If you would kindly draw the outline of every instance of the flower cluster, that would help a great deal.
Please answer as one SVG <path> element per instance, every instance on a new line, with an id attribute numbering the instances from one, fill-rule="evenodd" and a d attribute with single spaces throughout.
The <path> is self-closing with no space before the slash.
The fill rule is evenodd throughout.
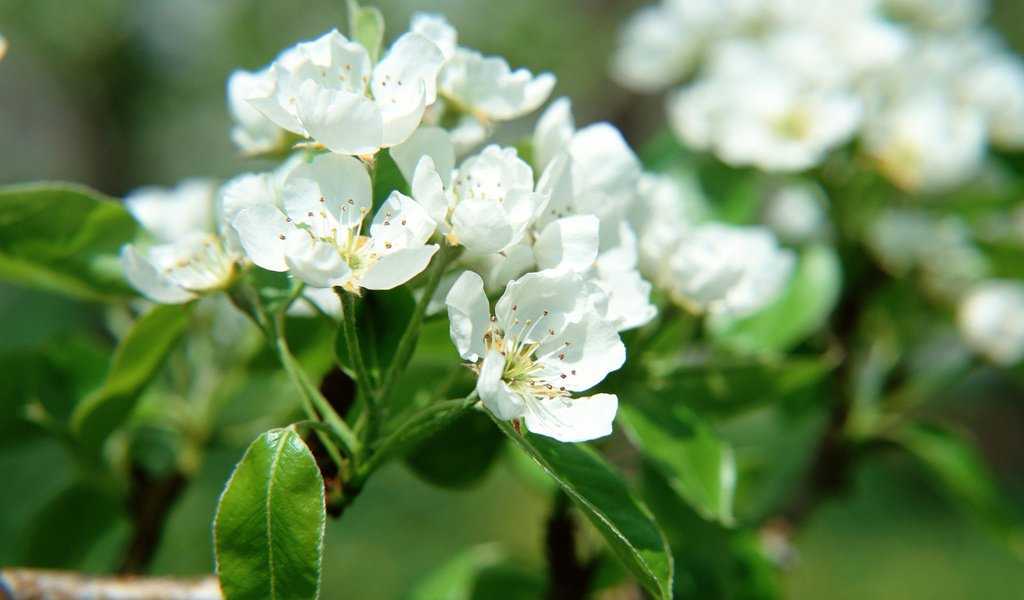
<path id="1" fill-rule="evenodd" d="M 668 96 L 668 117 L 679 138 L 690 147 L 710 151 L 727 164 L 752 166 L 769 171 L 802 171 L 820 164 L 828 152 L 859 136 L 861 149 L 894 184 L 908 190 L 938 190 L 961 184 L 978 173 L 988 145 L 1011 150 L 1024 147 L 1024 65 L 980 22 L 985 10 L 981 0 L 859 0 L 852 2 L 787 1 L 701 2 L 667 0 L 640 10 L 623 28 L 611 73 L 622 85 L 640 91 L 654 91 L 685 82 Z"/>
<path id="2" fill-rule="evenodd" d="M 522 420 L 529 430 L 565 441 L 580 441 L 609 433 L 618 398 L 607 393 L 576 398 L 623 364 L 626 353 L 618 332 L 646 325 L 658 312 L 651 300 L 653 281 L 680 305 L 699 313 L 746 315 L 772 300 L 788 277 L 793 260 L 767 230 L 714 224 L 684 212 L 676 182 L 642 172 L 640 161 L 617 129 L 604 122 L 577 128 L 568 99 L 554 100 L 539 118 L 525 158 L 516 148 L 489 142 L 499 123 L 531 113 L 548 99 L 555 78 L 511 69 L 505 61 L 458 46 L 456 30 L 439 16 L 418 14 L 378 61 L 377 51 L 334 31 L 286 50 L 262 71 L 235 71 L 228 84 L 229 106 L 236 122 L 231 136 L 245 154 L 279 152 L 292 145 L 287 159 L 273 172 L 243 174 L 220 186 L 188 184 L 170 196 L 139 192 L 127 204 L 158 242 L 145 254 L 128 244 L 122 256 L 128 279 L 152 301 L 187 302 L 202 293 L 230 288 L 244 271 L 253 267 L 286 274 L 302 283 L 301 298 L 319 313 L 339 314 L 339 295 L 391 289 L 408 283 L 425 271 L 443 246 L 451 247 L 429 306 L 449 313 L 452 340 L 478 377 L 476 389 L 482 403 L 501 419 Z M 398 171 L 388 179 L 377 176 L 385 164 Z M 498 298 L 492 317 L 487 295 Z"/>

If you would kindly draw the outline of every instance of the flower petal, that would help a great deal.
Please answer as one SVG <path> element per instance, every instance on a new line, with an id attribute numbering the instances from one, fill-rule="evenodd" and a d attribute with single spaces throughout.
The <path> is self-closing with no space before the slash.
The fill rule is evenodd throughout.
<path id="1" fill-rule="evenodd" d="M 579 272 L 589 269 L 593 264 L 598 252 L 598 238 L 600 223 L 599 219 L 592 215 L 578 215 L 560 219 L 547 225 L 534 243 L 533 250 L 538 267 L 542 269 L 553 268 L 564 268 Z"/>
<path id="2" fill-rule="evenodd" d="M 122 249 L 120 258 L 125 276 L 131 285 L 149 299 L 159 303 L 168 304 L 177 304 L 186 302 L 196 297 L 196 295 L 176 285 L 172 280 L 162 273 L 150 262 L 131 244 L 126 244 Z"/>
<path id="3" fill-rule="evenodd" d="M 444 187 L 449 185 L 452 171 L 455 163 L 455 150 L 450 136 L 445 130 L 437 127 L 424 127 L 417 130 L 404 142 L 390 149 L 390 153 L 407 181 L 413 182 L 414 176 L 422 157 L 429 156 L 433 162 L 433 168 L 440 177 Z"/>
<path id="4" fill-rule="evenodd" d="M 525 420 L 527 429 L 533 433 L 547 436 L 563 442 L 582 442 L 606 436 L 612 432 L 612 425 L 618 406 L 617 396 L 610 394 L 597 394 L 593 396 L 572 399 L 554 398 L 540 401 L 529 406 Z"/>
<path id="5" fill-rule="evenodd" d="M 334 152 L 349 155 L 373 154 L 381 148 L 384 132 L 384 125 L 381 113 L 376 104 L 364 95 L 343 90 L 328 89 L 311 80 L 306 80 L 300 86 L 296 102 L 302 125 L 310 136 Z"/>
<path id="6" fill-rule="evenodd" d="M 459 277 L 449 291 L 445 301 L 447 305 L 450 324 L 450 336 L 462 358 L 475 362 L 487 350 L 483 337 L 490 326 L 489 308 L 482 281 L 479 275 L 471 271 L 465 271 Z"/>
<path id="7" fill-rule="evenodd" d="M 512 391 L 504 381 L 503 376 L 505 364 L 505 357 L 495 350 L 491 350 L 484 358 L 477 383 L 476 389 L 484 405 L 499 419 L 506 420 L 522 417 L 527 409 L 526 401 L 520 396 Z"/>
<path id="8" fill-rule="evenodd" d="M 311 242 L 308 234 L 296 228 L 278 208 L 268 204 L 264 204 L 241 209 L 233 224 L 245 253 L 253 263 L 267 270 L 281 272 L 288 270 L 288 265 L 285 259 L 290 253 L 303 252 L 304 245 Z"/>
<path id="9" fill-rule="evenodd" d="M 407 282 L 426 268 L 430 260 L 439 248 L 437 244 L 406 248 L 380 257 L 362 276 L 358 283 L 361 287 L 377 290 L 388 290 Z"/>

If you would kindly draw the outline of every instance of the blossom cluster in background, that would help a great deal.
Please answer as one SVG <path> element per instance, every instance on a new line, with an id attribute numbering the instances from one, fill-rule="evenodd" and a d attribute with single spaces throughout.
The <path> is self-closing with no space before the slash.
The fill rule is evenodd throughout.
<path id="1" fill-rule="evenodd" d="M 666 0 L 638 11 L 621 31 L 619 47 L 612 63 L 612 74 L 624 87 L 647 92 L 673 88 L 666 101 L 669 120 L 680 139 L 691 148 L 710 151 L 728 164 L 753 166 L 766 171 L 802 171 L 820 165 L 831 151 L 856 140 L 860 149 L 893 184 L 908 190 L 941 190 L 963 183 L 979 172 L 989 146 L 1013 151 L 1024 147 L 1024 65 L 983 22 L 985 4 L 979 0 L 856 0 L 848 2 L 817 2 L 813 0 L 770 0 L 738 1 Z"/>
<path id="2" fill-rule="evenodd" d="M 752 167 L 764 173 L 805 179 L 768 200 L 761 218 L 789 242 L 828 230 L 810 191 L 822 184 L 840 196 L 850 196 L 851 180 L 829 181 L 838 172 L 876 172 L 896 190 L 883 205 L 869 205 L 874 198 L 841 197 L 823 198 L 827 202 L 863 202 L 866 227 L 856 232 L 885 271 L 897 276 L 915 273 L 926 295 L 943 305 L 960 305 L 958 323 L 965 344 L 995 363 L 1010 365 L 1020 361 L 1024 348 L 1017 324 L 1022 315 L 1016 287 L 979 246 L 983 243 L 1023 243 L 1019 230 L 994 233 L 991 224 L 971 223 L 945 200 L 947 196 L 985 179 L 997 189 L 1012 178 L 1003 165 L 988 159 L 995 155 L 1024 150 L 1024 63 L 984 21 L 988 6 L 984 0 L 858 0 L 847 2 L 666 0 L 640 9 L 623 25 L 610 67 L 613 78 L 623 86 L 641 93 L 666 92 L 666 120 L 684 148 L 711 155 L 734 168 Z M 697 297 L 684 251 L 671 262 L 669 290 L 688 285 Z M 712 253 L 720 260 L 732 251 L 771 256 L 770 240 L 744 250 L 738 238 Z M 927 198 L 932 207 L 916 206 L 913 198 Z M 762 271 L 763 285 L 771 285 L 771 270 Z M 991 220 L 1013 220 L 1011 215 L 996 213 Z M 703 250 L 711 246 L 689 240 Z"/>

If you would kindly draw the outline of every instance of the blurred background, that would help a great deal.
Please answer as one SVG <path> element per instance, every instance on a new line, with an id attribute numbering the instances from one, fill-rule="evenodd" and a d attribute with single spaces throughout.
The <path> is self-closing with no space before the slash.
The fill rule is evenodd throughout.
<path id="1" fill-rule="evenodd" d="M 11 45 L 0 67 L 0 184 L 36 180 L 66 180 L 84 183 L 115 197 L 147 184 L 171 185 L 187 176 L 225 177 L 271 165 L 241 158 L 227 135 L 231 126 L 223 91 L 231 69 L 260 69 L 284 47 L 345 25 L 343 0 L 75 0 L 3 0 L 0 4 L 0 32 Z M 1010 598 L 1024 591 L 1024 566 L 978 525 L 963 518 L 900 459 L 883 454 L 858 466 L 849 493 L 820 507 L 794 537 L 795 555 L 782 579 L 784 595 L 791 598 Z M 540 567 L 547 492 L 530 483 L 529 467 L 510 459 L 499 462 L 481 484 L 464 491 L 443 491 L 421 482 L 399 464 L 381 473 L 340 522 L 329 523 L 323 597 L 397 598 L 473 545 L 494 542 L 523 567 Z M 514 2 L 380 0 L 390 39 L 407 27 L 410 15 L 416 10 L 443 12 L 459 30 L 461 44 L 508 58 L 509 64 L 557 74 L 556 96 L 571 95 L 578 123 L 612 120 L 638 149 L 664 125 L 661 99 L 630 94 L 608 81 L 606 66 L 619 24 L 644 2 L 603 0 L 526 0 Z M 27 556 L 45 557 L 47 544 L 60 545 L 59 529 L 51 540 L 32 540 L 44 509 L 65 485 L 74 463 L 55 442 L 0 443 L 0 566 L 24 564 Z M 980 397 L 965 397 L 954 388 L 930 408 L 965 423 L 1003 485 L 1020 501 L 1024 497 L 1024 400 L 996 375 L 984 373 L 968 388 Z M 197 574 L 211 571 L 210 526 L 216 499 L 242 449 L 215 449 L 205 457 L 201 473 L 172 512 L 165 539 L 152 570 L 157 573 Z M 67 300 L 0 286 L 0 350 L 12 352 L 44 343 L 93 319 L 95 314 Z M 1024 2 L 995 0 L 990 21 L 1018 51 L 1024 50 Z M 119 551 L 124 533 L 115 528 L 77 562 L 79 569 L 106 571 Z M 507 125 L 509 132 L 528 131 L 528 123 Z"/>

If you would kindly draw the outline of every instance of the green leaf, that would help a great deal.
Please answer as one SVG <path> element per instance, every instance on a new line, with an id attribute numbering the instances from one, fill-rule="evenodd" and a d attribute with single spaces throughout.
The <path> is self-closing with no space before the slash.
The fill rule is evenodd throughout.
<path id="1" fill-rule="evenodd" d="M 933 426 L 917 423 L 906 427 L 899 432 L 895 440 L 909 451 L 926 469 L 941 490 L 945 493 L 969 516 L 978 520 L 1007 545 L 1019 558 L 1024 559 L 1024 525 L 1010 507 L 1010 502 L 1001 490 L 990 470 L 977 453 L 962 439 L 950 432 Z"/>
<path id="2" fill-rule="evenodd" d="M 824 325 L 839 299 L 842 280 L 841 264 L 835 250 L 825 244 L 806 247 L 801 254 L 797 269 L 792 279 L 776 300 L 755 314 L 742 319 L 715 317 L 708 320 L 709 330 L 718 341 L 742 352 L 775 352 L 782 353 L 790 350 Z"/>
<path id="3" fill-rule="evenodd" d="M 298 433 L 291 429 L 276 429 L 267 432 L 253 442 L 232 475 L 220 499 L 214 523 L 215 558 L 222 591 L 226 600 L 294 600 L 315 599 L 318 595 L 326 517 L 324 483 L 314 458 Z"/>
<path id="4" fill-rule="evenodd" d="M 510 422 L 496 421 L 501 429 L 557 482 L 601 533 L 617 555 L 646 589 L 657 598 L 671 598 L 672 576 L 672 561 L 666 540 L 645 505 L 636 498 L 626 482 L 601 456 L 585 445 L 563 443 L 541 436 L 517 433 Z"/>
<path id="5" fill-rule="evenodd" d="M 374 215 L 395 190 L 407 195 L 410 193 L 410 188 L 397 164 L 391 156 L 389 151 L 383 151 L 377 154 L 375 167 L 373 171 L 373 206 L 372 211 Z"/>
<path id="6" fill-rule="evenodd" d="M 831 354 L 815 357 L 791 357 L 784 360 L 761 360 L 732 364 L 710 364 L 686 366 L 675 369 L 654 382 L 653 389 L 658 396 L 676 402 L 685 402 L 695 410 L 705 415 L 726 416 L 738 414 L 769 404 L 782 405 L 790 409 L 798 409 L 816 403 L 816 390 L 838 363 Z"/>
<path id="7" fill-rule="evenodd" d="M 669 541 L 675 563 L 675 576 L 673 580 L 674 597 L 683 598 L 776 599 L 780 597 L 777 580 L 778 568 L 770 563 L 755 534 L 744 528 L 728 529 L 717 523 L 704 520 L 681 498 L 658 469 L 646 463 L 641 468 L 642 493 Z"/>
<path id="8" fill-rule="evenodd" d="M 706 423 L 679 402 L 655 402 L 646 403 L 642 406 L 621 404 L 619 408 L 619 421 L 625 425 L 626 432 L 633 444 L 661 470 L 674 490 L 705 518 L 729 525 L 733 523 L 732 502 L 735 489 L 736 467 L 731 447 L 714 433 Z"/>
<path id="9" fill-rule="evenodd" d="M 386 291 L 365 291 L 362 299 L 358 302 L 356 311 L 357 333 L 364 361 L 372 377 L 378 381 L 394 359 L 401 338 L 414 312 L 416 303 L 408 289 L 404 286 Z M 344 337 L 344 332 L 339 328 L 335 341 L 335 355 L 339 364 L 349 375 L 354 377 L 354 367 Z"/>
<path id="10" fill-rule="evenodd" d="M 447 488 L 466 488 L 480 481 L 490 468 L 502 449 L 504 438 L 496 432 L 489 418 L 482 411 L 470 410 L 463 413 L 443 428 L 421 441 L 406 454 L 405 463 L 413 472 L 428 482 Z"/>
<path id="11" fill-rule="evenodd" d="M 134 219 L 117 201 L 84 187 L 67 184 L 32 184 L 0 188 L 0 277 L 28 286 L 82 298 L 101 300 L 133 293 L 124 281 L 117 257 L 121 246 L 134 239 L 138 226 Z"/>
<path id="12" fill-rule="evenodd" d="M 158 305 L 140 318 L 120 343 L 109 371 L 101 387 L 87 397 L 76 407 L 71 419 L 72 427 L 87 444 L 97 447 L 128 417 L 140 392 L 152 379 L 188 325 L 191 312 L 194 304 L 180 305 Z"/>
<path id="13" fill-rule="evenodd" d="M 380 10 L 374 7 L 365 8 L 360 6 L 358 0 L 347 0 L 350 37 L 351 39 L 363 45 L 369 53 L 371 61 L 376 63 L 380 55 L 384 33 L 384 20 Z"/>

